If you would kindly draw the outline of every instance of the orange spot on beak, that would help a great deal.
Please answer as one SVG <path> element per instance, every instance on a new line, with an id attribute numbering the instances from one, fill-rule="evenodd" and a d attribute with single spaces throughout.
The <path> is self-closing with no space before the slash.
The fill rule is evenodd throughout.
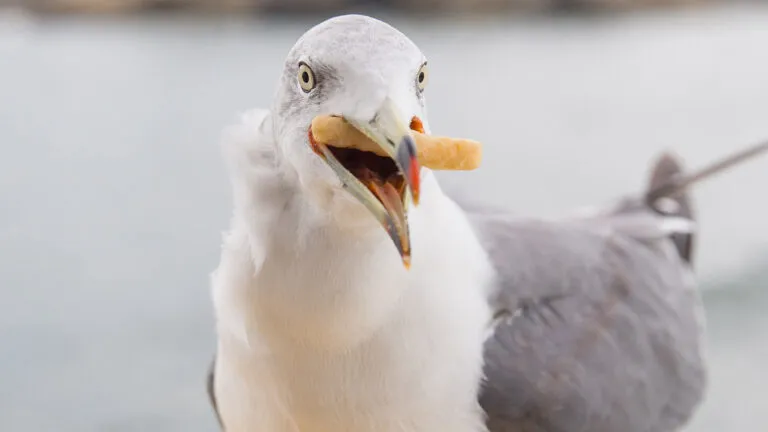
<path id="1" fill-rule="evenodd" d="M 414 116 L 411 121 L 410 124 L 410 129 L 418 132 L 423 134 L 424 133 L 424 129 L 422 121 L 416 116 Z"/>

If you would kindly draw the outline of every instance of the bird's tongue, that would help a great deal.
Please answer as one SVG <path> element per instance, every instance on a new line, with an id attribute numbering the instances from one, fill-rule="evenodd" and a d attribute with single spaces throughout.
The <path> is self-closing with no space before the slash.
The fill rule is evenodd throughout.
<path id="1" fill-rule="evenodd" d="M 401 245 L 410 245 L 406 237 L 408 232 L 406 218 L 406 214 L 401 196 L 393 182 L 381 179 L 379 175 L 367 169 L 362 169 L 358 171 L 358 178 L 376 197 L 381 202 L 389 216 L 387 229 L 391 237 L 399 239 Z M 410 250 L 406 251 L 408 256 L 410 256 Z"/>

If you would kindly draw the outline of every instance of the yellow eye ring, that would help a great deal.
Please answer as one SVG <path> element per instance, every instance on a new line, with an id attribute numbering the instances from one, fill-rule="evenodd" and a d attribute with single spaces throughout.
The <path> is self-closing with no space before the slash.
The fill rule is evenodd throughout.
<path id="1" fill-rule="evenodd" d="M 419 70 L 416 76 L 416 83 L 419 91 L 424 91 L 428 82 L 429 76 L 429 71 L 426 63 L 424 63 Z"/>
<path id="2" fill-rule="evenodd" d="M 307 93 L 314 89 L 316 85 L 316 82 L 314 74 L 311 68 L 303 62 L 299 64 L 297 78 L 299 85 L 303 91 Z"/>

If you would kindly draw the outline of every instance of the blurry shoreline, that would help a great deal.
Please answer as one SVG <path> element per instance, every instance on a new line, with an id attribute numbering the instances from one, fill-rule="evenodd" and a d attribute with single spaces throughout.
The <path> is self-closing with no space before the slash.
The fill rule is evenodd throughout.
<path id="1" fill-rule="evenodd" d="M 501 12 L 529 14 L 590 13 L 686 8 L 730 4 L 723 0 L 0 0 L 0 10 L 7 8 L 17 9 L 40 14 L 65 14 L 123 15 L 153 13 L 232 14 L 243 13 L 265 15 L 298 15 L 339 14 L 371 10 L 397 13 L 402 12 L 441 15 L 454 13 L 467 14 L 484 14 Z"/>

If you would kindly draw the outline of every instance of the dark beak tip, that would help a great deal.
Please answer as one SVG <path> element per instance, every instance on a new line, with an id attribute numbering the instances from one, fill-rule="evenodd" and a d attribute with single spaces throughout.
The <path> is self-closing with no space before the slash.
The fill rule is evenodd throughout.
<path id="1" fill-rule="evenodd" d="M 412 195 L 414 205 L 418 206 L 420 191 L 420 165 L 417 157 L 415 140 L 410 136 L 405 136 L 397 149 L 397 162 L 403 170 Z"/>

